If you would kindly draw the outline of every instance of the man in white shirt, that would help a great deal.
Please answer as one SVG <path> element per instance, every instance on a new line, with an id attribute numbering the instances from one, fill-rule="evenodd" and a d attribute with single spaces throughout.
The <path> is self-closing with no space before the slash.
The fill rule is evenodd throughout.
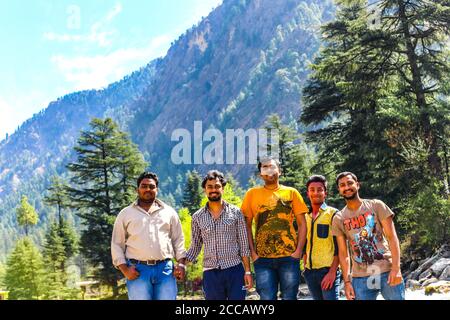
<path id="1" fill-rule="evenodd" d="M 139 197 L 137 201 L 122 210 L 117 217 L 114 226 L 111 244 L 112 259 L 114 266 L 120 270 L 127 279 L 128 296 L 130 300 L 175 300 L 177 293 L 175 274 L 180 281 L 184 278 L 185 260 L 186 254 L 182 229 L 180 220 L 175 210 L 160 200 L 156 198 L 158 189 L 158 178 L 155 173 L 145 172 L 137 180 L 137 192 Z M 177 259 L 178 265 L 174 267 L 172 258 Z"/>

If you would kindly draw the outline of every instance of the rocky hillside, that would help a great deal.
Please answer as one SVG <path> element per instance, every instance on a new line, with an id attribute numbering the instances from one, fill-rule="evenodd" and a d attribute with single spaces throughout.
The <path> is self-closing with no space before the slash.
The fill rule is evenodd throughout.
<path id="1" fill-rule="evenodd" d="M 282 118 L 295 120 L 301 111 L 301 90 L 309 72 L 308 65 L 313 59 L 320 45 L 318 27 L 322 22 L 330 20 L 335 12 L 332 0 L 224 0 L 222 5 L 213 11 L 197 25 L 188 30 L 173 43 L 166 56 L 153 62 L 119 82 L 112 84 L 105 89 L 79 92 L 67 95 L 51 103 L 47 108 L 24 123 L 12 136 L 0 143 L 0 256 L 5 256 L 20 233 L 15 221 L 15 210 L 21 194 L 26 194 L 41 216 L 40 223 L 34 235 L 39 243 L 52 210 L 41 203 L 52 174 L 64 174 L 66 163 L 73 157 L 72 148 L 81 130 L 85 128 L 91 118 L 110 116 L 121 124 L 122 129 L 130 131 L 133 141 L 137 143 L 154 170 L 161 176 L 166 195 L 180 190 L 180 178 L 193 165 L 174 165 L 170 158 L 171 150 L 176 143 L 170 140 L 173 129 L 182 128 L 192 131 L 195 120 L 202 120 L 203 131 L 212 126 L 225 133 L 224 129 L 256 129 L 261 127 L 269 114 L 278 113 Z M 254 165 L 221 165 L 219 169 L 233 172 L 243 184 L 247 183 Z M 205 165 L 198 165 L 195 169 L 202 171 L 211 168 Z"/>

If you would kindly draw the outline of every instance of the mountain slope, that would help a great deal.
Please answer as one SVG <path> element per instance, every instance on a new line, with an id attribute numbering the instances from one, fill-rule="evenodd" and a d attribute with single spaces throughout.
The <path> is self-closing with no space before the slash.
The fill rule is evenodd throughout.
<path id="1" fill-rule="evenodd" d="M 203 128 L 216 127 L 224 134 L 226 129 L 259 129 L 270 113 L 279 113 L 283 119 L 296 118 L 300 112 L 301 89 L 308 74 L 308 65 L 319 48 L 318 27 L 322 22 L 331 18 L 333 7 L 331 1 L 273 1 L 256 0 L 252 1 L 225 1 L 221 7 L 214 11 L 194 29 L 190 30 L 171 47 L 149 89 L 132 108 L 138 110 L 131 126 L 134 141 L 150 154 L 151 161 L 157 171 L 167 178 L 167 173 L 182 172 L 194 167 L 187 165 L 173 165 L 169 153 L 176 143 L 170 140 L 172 132 L 178 128 L 184 128 L 192 132 L 195 120 L 202 120 Z M 246 183 L 254 166 L 242 165 L 219 165 L 214 167 L 235 173 L 241 182 Z M 195 167 L 202 172 L 213 167 L 204 165 Z"/>
<path id="2" fill-rule="evenodd" d="M 101 117 L 110 116 L 120 123 L 121 127 L 131 133 L 132 139 L 139 147 L 161 178 L 161 191 L 180 196 L 180 183 L 186 170 L 194 168 L 194 165 L 174 165 L 171 160 L 171 150 L 178 143 L 171 140 L 171 133 L 178 128 L 184 128 L 192 132 L 195 120 L 202 120 L 204 130 L 212 126 L 220 130 L 260 128 L 270 113 L 278 113 L 285 119 L 296 119 L 301 111 L 301 90 L 309 72 L 308 67 L 320 45 L 317 26 L 332 18 L 334 10 L 332 0 L 224 0 L 223 4 L 214 10 L 196 26 L 190 29 L 175 41 L 165 57 L 154 61 L 140 70 L 103 90 L 93 90 L 74 93 L 52 102 L 46 109 L 27 121 L 7 140 L 0 141 L 0 257 L 8 251 L 21 232 L 16 226 L 14 209 L 19 201 L 21 194 L 26 194 L 41 215 L 41 222 L 34 234 L 36 241 L 41 242 L 43 232 L 55 210 L 42 204 L 42 196 L 49 185 L 51 174 L 65 174 L 65 164 L 73 158 L 72 148 L 81 130 L 87 126 L 91 117 Z M 212 168 L 233 172 L 242 183 L 247 183 L 255 165 L 197 165 L 196 169 L 202 171 Z"/>

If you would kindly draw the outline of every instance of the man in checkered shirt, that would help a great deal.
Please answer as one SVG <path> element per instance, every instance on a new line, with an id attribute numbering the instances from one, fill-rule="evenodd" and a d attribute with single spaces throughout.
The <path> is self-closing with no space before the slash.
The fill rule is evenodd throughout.
<path id="1" fill-rule="evenodd" d="M 206 300 L 245 300 L 246 290 L 252 287 L 252 278 L 249 259 L 250 253 L 246 230 L 244 217 L 239 208 L 221 199 L 227 182 L 222 173 L 216 170 L 212 170 L 207 173 L 202 182 L 202 187 L 208 199 L 207 204 L 196 212 L 192 217 L 191 245 L 187 252 L 186 260 L 194 263 L 204 244 L 203 275 L 203 288 Z"/>

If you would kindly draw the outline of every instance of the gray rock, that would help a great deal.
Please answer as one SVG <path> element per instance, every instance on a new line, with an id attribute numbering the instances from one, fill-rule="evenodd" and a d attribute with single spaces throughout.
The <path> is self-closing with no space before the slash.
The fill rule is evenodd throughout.
<path id="1" fill-rule="evenodd" d="M 440 281 L 437 278 L 433 277 L 429 279 L 428 279 L 422 283 L 422 286 L 425 287 L 431 284 Z"/>
<path id="2" fill-rule="evenodd" d="M 446 244 L 442 246 L 441 247 L 438 251 L 438 255 L 441 257 L 446 258 L 450 258 L 450 245 Z"/>
<path id="3" fill-rule="evenodd" d="M 439 280 L 448 281 L 450 281 L 450 266 L 447 266 L 441 274 L 439 278 Z"/>
<path id="4" fill-rule="evenodd" d="M 426 280 L 432 276 L 432 271 L 429 269 L 420 274 L 419 278 L 419 282 L 421 282 L 421 283 Z"/>
<path id="5" fill-rule="evenodd" d="M 411 275 L 411 279 L 415 280 L 419 280 L 421 275 L 437 261 L 441 258 L 437 255 L 428 259 L 417 268 Z"/>
<path id="6" fill-rule="evenodd" d="M 310 292 L 307 286 L 308 285 L 301 284 L 303 285 L 300 285 L 298 290 L 297 297 L 297 298 L 306 297 L 310 296 Z"/>
<path id="7" fill-rule="evenodd" d="M 441 258 L 433 264 L 430 268 L 434 276 L 439 278 L 442 273 L 446 267 L 450 266 L 450 259 L 448 258 Z"/>
<path id="8" fill-rule="evenodd" d="M 413 289 L 417 289 L 421 288 L 421 283 L 420 285 L 419 281 L 413 280 L 407 280 L 406 285 L 407 288 Z"/>

